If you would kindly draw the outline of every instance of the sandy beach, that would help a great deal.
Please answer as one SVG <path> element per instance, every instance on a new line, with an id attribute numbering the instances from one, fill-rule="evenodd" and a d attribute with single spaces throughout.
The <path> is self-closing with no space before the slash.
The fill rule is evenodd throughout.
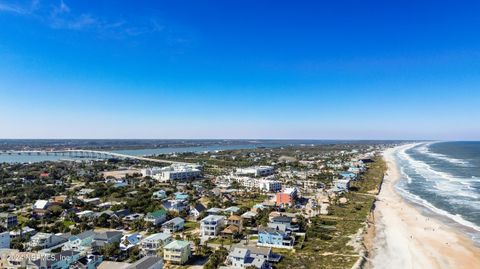
<path id="1" fill-rule="evenodd" d="M 372 219 L 375 223 L 371 230 L 370 240 L 367 235 L 366 245 L 369 250 L 371 258 L 366 267 L 379 269 L 388 268 L 453 268 L 457 269 L 464 268 L 480 268 L 480 248 L 474 246 L 472 241 L 448 226 L 444 225 L 441 221 L 422 215 L 420 211 L 407 202 L 395 191 L 394 184 L 400 177 L 399 171 L 394 159 L 394 154 L 397 150 L 401 150 L 406 145 L 384 151 L 384 158 L 388 165 L 388 170 L 383 183 Z"/>

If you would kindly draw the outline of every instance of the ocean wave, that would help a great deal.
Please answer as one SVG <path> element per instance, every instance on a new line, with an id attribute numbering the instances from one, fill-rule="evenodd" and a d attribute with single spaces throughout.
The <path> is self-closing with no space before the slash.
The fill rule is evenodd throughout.
<path id="1" fill-rule="evenodd" d="M 438 215 L 446 217 L 459 224 L 472 229 L 480 233 L 480 227 L 473 223 L 469 221 L 464 219 L 460 214 L 453 214 L 446 211 L 442 209 L 436 207 L 425 199 L 423 199 L 417 195 L 413 194 L 402 188 L 397 185 L 396 188 L 403 197 L 412 202 L 423 207 L 428 209 Z"/>
<path id="2" fill-rule="evenodd" d="M 416 147 L 416 151 L 420 153 L 436 159 L 448 162 L 452 164 L 457 165 L 464 167 L 471 167 L 471 164 L 466 160 L 459 159 L 453 158 L 443 154 L 432 152 L 429 147 L 431 145 L 440 142 L 431 142 L 429 143 L 421 144 L 420 146 Z"/>
<path id="3" fill-rule="evenodd" d="M 406 151 L 417 146 L 413 145 L 397 152 L 397 155 L 400 160 L 407 162 L 412 169 L 426 181 L 431 182 L 431 186 L 442 192 L 445 195 L 449 196 L 453 194 L 456 196 L 462 196 L 480 200 L 480 195 L 472 189 L 472 184 L 479 182 L 479 179 L 475 177 L 466 178 L 462 177 L 457 177 L 448 173 L 435 170 L 431 166 L 424 162 L 412 158 Z M 402 172 L 406 175 L 405 171 Z"/>

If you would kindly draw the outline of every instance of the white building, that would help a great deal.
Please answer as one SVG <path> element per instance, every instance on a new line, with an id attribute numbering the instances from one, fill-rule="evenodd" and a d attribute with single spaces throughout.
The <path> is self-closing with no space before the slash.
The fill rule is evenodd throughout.
<path id="1" fill-rule="evenodd" d="M 208 238 L 217 236 L 223 228 L 225 224 L 225 216 L 217 215 L 210 215 L 201 220 L 200 230 L 201 236 L 202 237 L 206 237 Z"/>
<path id="2" fill-rule="evenodd" d="M 350 185 L 350 179 L 335 179 L 337 180 L 333 180 L 333 186 L 332 191 L 336 192 L 340 192 L 343 191 L 348 192 Z"/>
<path id="3" fill-rule="evenodd" d="M 9 231 L 4 231 L 6 232 L 0 233 L 0 249 L 6 249 L 10 248 L 10 241 L 11 243 L 10 235 Z"/>
<path id="4" fill-rule="evenodd" d="M 195 179 L 201 176 L 202 172 L 201 170 L 201 166 L 197 165 L 187 164 L 172 164 L 171 166 L 159 168 L 157 167 L 145 169 L 141 170 L 143 176 L 149 176 L 162 182 L 165 182 L 171 180 L 178 180 Z"/>
<path id="5" fill-rule="evenodd" d="M 241 168 L 236 170 L 236 174 L 239 175 L 252 175 L 256 177 L 261 176 L 268 176 L 273 174 L 274 172 L 274 168 L 271 166 L 253 166 L 255 167 Z"/>
<path id="6" fill-rule="evenodd" d="M 282 184 L 280 181 L 274 180 L 274 176 L 263 178 L 255 178 L 244 176 L 236 176 L 232 175 L 232 176 L 223 177 L 222 180 L 231 182 L 235 181 L 237 182 L 242 186 L 248 189 L 257 189 L 268 192 L 277 192 L 281 190 L 282 188 Z"/>
<path id="7" fill-rule="evenodd" d="M 258 180 L 258 189 L 268 192 L 277 192 L 281 190 L 282 188 L 282 184 L 280 181 L 264 179 L 260 179 L 262 180 Z"/>
<path id="8" fill-rule="evenodd" d="M 60 236 L 58 236 L 54 234 L 39 232 L 30 238 L 30 240 L 27 244 L 27 246 L 33 249 L 33 248 L 37 248 L 41 249 L 50 248 L 66 241 L 66 239 Z"/>
<path id="9" fill-rule="evenodd" d="M 172 242 L 172 237 L 170 234 L 164 233 L 157 233 L 149 236 L 142 240 L 140 244 L 142 252 L 142 254 L 147 256 L 156 255 L 158 250 L 162 248 L 166 245 Z"/>

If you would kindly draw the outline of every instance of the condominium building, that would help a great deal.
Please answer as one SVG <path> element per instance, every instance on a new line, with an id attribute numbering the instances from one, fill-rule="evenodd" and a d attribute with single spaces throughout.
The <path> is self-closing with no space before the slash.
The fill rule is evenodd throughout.
<path id="1" fill-rule="evenodd" d="M 149 176 L 162 182 L 165 182 L 171 180 L 180 180 L 195 179 L 200 177 L 202 173 L 200 165 L 184 164 L 172 164 L 171 166 L 159 168 L 158 167 L 143 169 L 142 168 L 141 172 L 143 176 Z"/>
<path id="2" fill-rule="evenodd" d="M 239 175 L 252 175 L 256 177 L 263 176 L 268 176 L 273 174 L 274 172 L 274 168 L 271 166 L 253 166 L 255 167 L 241 168 L 236 170 L 236 174 Z"/>

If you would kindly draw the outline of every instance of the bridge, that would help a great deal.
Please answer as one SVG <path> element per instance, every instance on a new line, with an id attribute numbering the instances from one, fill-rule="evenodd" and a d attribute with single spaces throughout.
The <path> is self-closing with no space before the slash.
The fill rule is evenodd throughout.
<path id="1" fill-rule="evenodd" d="M 124 154 L 106 151 L 91 150 L 75 149 L 68 149 L 66 150 L 14 150 L 0 151 L 0 155 L 28 155 L 35 156 L 66 156 L 76 158 L 87 158 L 106 159 L 110 158 L 129 159 L 144 161 L 160 163 L 177 164 L 186 164 L 185 162 L 181 162 L 169 160 L 151 158 L 147 157 Z"/>

